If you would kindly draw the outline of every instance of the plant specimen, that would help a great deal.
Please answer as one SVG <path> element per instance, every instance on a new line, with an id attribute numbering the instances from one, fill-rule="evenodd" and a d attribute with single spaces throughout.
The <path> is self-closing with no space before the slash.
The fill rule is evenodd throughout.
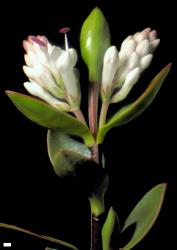
<path id="1" fill-rule="evenodd" d="M 157 36 L 157 32 L 148 28 L 127 37 L 122 43 L 120 49 L 111 45 L 109 26 L 103 14 L 99 8 L 95 8 L 87 18 L 82 26 L 80 38 L 81 55 L 88 68 L 89 75 L 88 98 L 88 125 L 87 121 L 87 114 L 83 114 L 80 107 L 82 97 L 79 78 L 79 71 L 76 66 L 78 56 L 76 50 L 69 47 L 67 33 L 70 29 L 66 27 L 59 31 L 64 34 L 65 44 L 65 49 L 52 45 L 44 35 L 30 36 L 22 42 L 25 50 L 25 65 L 23 69 L 29 80 L 23 84 L 25 88 L 32 96 L 26 95 L 11 91 L 5 92 L 19 111 L 32 121 L 48 129 L 47 140 L 48 154 L 55 172 L 60 178 L 69 175 L 77 176 L 79 172 L 83 188 L 90 203 L 91 213 L 91 237 L 90 250 L 96 250 L 101 249 L 108 250 L 117 248 L 127 250 L 132 249 L 149 232 L 159 213 L 163 200 L 166 188 L 166 183 L 159 184 L 150 190 L 138 203 L 127 218 L 122 228 L 120 226 L 118 216 L 113 207 L 106 211 L 105 206 L 105 196 L 109 183 L 109 177 L 107 173 L 103 154 L 99 150 L 99 146 L 104 140 L 107 133 L 111 128 L 121 126 L 136 118 L 152 103 L 170 70 L 172 64 L 169 64 L 157 74 L 139 98 L 133 102 L 121 107 L 118 111 L 108 118 L 109 105 L 115 105 L 126 98 L 135 84 L 139 82 L 142 72 L 148 68 L 153 58 L 154 53 L 160 42 Z M 48 241 L 49 246 L 51 241 L 59 247 L 63 244 L 66 248 L 79 249 L 71 244 L 48 236 L 40 235 L 12 225 L 0 223 L 0 227 L 7 228 L 32 235 Z M 130 225 L 136 225 L 132 238 L 123 246 L 117 246 L 117 240 Z M 100 225 L 100 215 L 107 213 L 107 219 Z M 90 163 L 90 169 L 85 175 L 84 162 Z M 89 183 L 85 178 L 86 174 L 93 180 Z M 91 163 L 95 162 L 94 167 Z"/>

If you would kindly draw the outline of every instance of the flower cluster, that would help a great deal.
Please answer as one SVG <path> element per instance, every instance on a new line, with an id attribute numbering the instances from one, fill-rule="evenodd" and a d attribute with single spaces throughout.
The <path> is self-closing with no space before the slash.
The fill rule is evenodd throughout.
<path id="1" fill-rule="evenodd" d="M 44 100 L 51 105 L 58 109 L 66 111 L 70 111 L 79 107 L 80 103 L 80 94 L 79 77 L 78 70 L 74 67 L 76 63 L 77 59 L 77 54 L 76 50 L 72 48 L 68 48 L 68 43 L 67 38 L 65 32 L 65 50 L 63 50 L 59 47 L 51 45 L 51 44 L 45 36 L 29 36 L 28 39 L 23 41 L 23 46 L 26 51 L 26 53 L 24 57 L 26 64 L 23 69 L 30 81 L 23 83 L 28 92 L 37 97 Z M 66 32 L 66 28 L 61 31 Z"/>
<path id="2" fill-rule="evenodd" d="M 154 30 L 149 29 L 151 28 L 145 28 L 142 32 L 138 32 L 131 36 L 131 35 L 126 38 L 121 45 L 120 52 L 118 52 L 117 48 L 114 46 L 109 47 L 105 53 L 104 58 L 102 76 L 102 87 L 101 89 L 102 99 L 111 101 L 113 103 L 119 102 L 125 98 L 128 94 L 132 88 L 135 83 L 137 82 L 142 71 L 146 69 L 150 64 L 152 60 L 154 51 L 157 47 L 161 41 L 157 37 L 157 32 Z"/>
<path id="3" fill-rule="evenodd" d="M 65 33 L 65 50 L 51 44 L 45 36 L 29 36 L 27 40 L 23 41 L 23 46 L 26 51 L 25 58 L 26 65 L 23 68 L 30 81 L 24 83 L 25 88 L 33 95 L 42 99 L 54 107 L 64 111 L 71 111 L 79 108 L 81 96 L 79 81 L 79 73 L 75 66 L 77 59 L 77 54 L 76 50 L 72 48 L 68 48 L 68 43 L 66 33 L 69 28 L 65 28 L 59 31 Z M 109 102 L 116 103 L 121 101 L 127 96 L 134 85 L 138 80 L 142 71 L 146 69 L 150 64 L 152 60 L 154 51 L 160 43 L 160 39 L 157 38 L 157 31 L 147 28 L 142 31 L 129 36 L 123 41 L 119 53 L 115 46 L 112 46 L 107 49 L 104 55 L 103 64 L 101 90 L 101 96 L 103 101 L 108 100 Z"/>

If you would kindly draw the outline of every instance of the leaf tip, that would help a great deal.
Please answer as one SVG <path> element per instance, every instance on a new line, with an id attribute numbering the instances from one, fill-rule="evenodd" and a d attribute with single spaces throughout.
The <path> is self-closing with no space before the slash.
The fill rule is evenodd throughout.
<path id="1" fill-rule="evenodd" d="M 13 91 L 9 90 L 5 90 L 5 94 L 8 96 L 9 96 L 14 93 Z"/>
<path id="2" fill-rule="evenodd" d="M 171 62 L 167 64 L 164 68 L 165 71 L 166 69 L 169 74 L 170 69 L 171 71 L 172 63 Z"/>
<path id="3" fill-rule="evenodd" d="M 167 64 L 167 67 L 171 68 L 172 66 L 172 62 L 171 62 Z"/>
<path id="4" fill-rule="evenodd" d="M 102 12 L 100 8 L 97 6 L 91 11 L 94 12 Z"/>
<path id="5" fill-rule="evenodd" d="M 163 182 L 165 183 L 162 183 L 156 186 L 158 187 L 158 186 L 162 188 L 163 190 L 162 196 L 164 196 L 166 192 L 168 184 L 169 183 Z"/>

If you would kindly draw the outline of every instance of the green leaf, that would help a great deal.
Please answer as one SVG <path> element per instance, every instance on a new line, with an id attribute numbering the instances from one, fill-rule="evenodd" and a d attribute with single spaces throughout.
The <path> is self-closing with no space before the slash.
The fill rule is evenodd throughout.
<path id="1" fill-rule="evenodd" d="M 91 206 L 91 210 L 92 214 L 96 217 L 100 216 L 105 210 L 105 202 L 104 200 L 105 194 L 107 190 L 109 182 L 109 178 L 107 174 L 103 174 L 105 175 L 99 176 L 100 181 L 99 179 L 98 182 L 91 194 L 89 198 L 90 206 Z"/>
<path id="2" fill-rule="evenodd" d="M 117 215 L 113 208 L 111 207 L 109 211 L 105 222 L 102 229 L 102 240 L 103 250 L 111 250 L 112 248 L 112 241 L 113 233 L 117 225 L 118 231 L 120 226 L 119 224 L 119 220 Z"/>
<path id="3" fill-rule="evenodd" d="M 87 18 L 83 24 L 81 31 L 80 40 L 81 52 L 83 59 L 87 65 L 89 70 L 89 79 L 91 82 L 95 82 L 99 83 L 100 81 L 101 73 L 103 62 L 103 57 L 106 50 L 110 45 L 110 33 L 109 29 L 108 24 L 103 14 L 100 9 L 96 7 L 93 10 Z"/>
<path id="4" fill-rule="evenodd" d="M 85 144 L 79 142 L 73 139 L 69 136 L 60 132 L 61 131 L 48 130 L 47 140 L 49 157 L 54 168 L 55 172 L 58 176 L 64 176 L 72 174 L 74 174 L 75 170 L 76 163 L 77 163 L 81 161 L 90 160 L 91 158 L 91 152 Z"/>
<path id="5" fill-rule="evenodd" d="M 57 250 L 59 249 L 55 249 L 47 247 L 46 246 L 45 250 Z"/>
<path id="6" fill-rule="evenodd" d="M 92 135 L 88 127 L 83 124 L 74 117 L 62 111 L 58 110 L 44 102 L 32 97 L 21 94 L 16 92 L 10 91 L 6 91 L 6 93 L 16 107 L 21 113 L 34 122 L 44 127 L 59 130 L 62 132 L 81 137 L 84 141 L 86 145 L 91 146 L 94 144 L 94 140 Z"/>
<path id="7" fill-rule="evenodd" d="M 122 230 L 122 232 L 126 230 L 129 226 L 135 223 L 136 223 L 136 228 L 131 240 L 122 248 L 120 249 L 127 250 L 132 249 L 135 245 L 141 241 L 153 226 L 158 216 L 164 199 L 167 184 L 163 183 L 156 186 L 149 191 L 139 202 L 130 214 L 126 220 L 124 226 Z"/>
<path id="8" fill-rule="evenodd" d="M 168 64 L 165 68 L 161 70 L 161 71 L 151 82 L 143 94 L 134 102 L 122 108 L 115 114 L 113 116 L 101 129 L 100 127 L 97 138 L 97 144 L 102 143 L 107 132 L 113 127 L 120 126 L 129 122 L 134 119 L 142 113 L 152 102 L 156 96 L 161 87 L 169 72 L 171 68 L 171 64 Z"/>
<path id="9" fill-rule="evenodd" d="M 101 157 L 102 163 L 102 167 L 105 168 L 106 162 L 104 153 L 102 153 L 102 159 Z"/>
<path id="10" fill-rule="evenodd" d="M 0 228 L 3 228 L 12 230 L 27 234 L 28 235 L 30 235 L 40 239 L 43 239 L 53 243 L 67 247 L 71 249 L 78 250 L 78 248 L 69 243 L 62 241 L 52 237 L 38 234 L 35 233 L 25 229 L 12 225 L 3 223 L 0 223 Z"/>

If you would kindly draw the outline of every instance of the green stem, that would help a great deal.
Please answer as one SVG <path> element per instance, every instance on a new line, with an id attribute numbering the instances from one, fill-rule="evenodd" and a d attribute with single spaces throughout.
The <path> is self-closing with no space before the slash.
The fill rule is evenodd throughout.
<path id="1" fill-rule="evenodd" d="M 106 119 L 106 118 L 110 102 L 108 101 L 103 101 L 101 109 L 100 117 L 99 124 L 99 128 L 103 127 L 104 123 L 105 125 Z"/>
<path id="2" fill-rule="evenodd" d="M 99 86 L 98 82 L 90 82 L 88 98 L 88 102 L 89 120 L 89 125 L 91 132 L 96 139 L 97 134 L 98 124 L 97 111 L 98 113 L 98 104 L 99 90 Z M 100 231 L 98 218 L 93 214 L 91 212 L 91 239 L 90 250 L 97 250 L 99 249 L 100 235 Z M 92 147 L 92 158 L 95 162 L 99 163 L 99 149 L 97 144 Z"/>

